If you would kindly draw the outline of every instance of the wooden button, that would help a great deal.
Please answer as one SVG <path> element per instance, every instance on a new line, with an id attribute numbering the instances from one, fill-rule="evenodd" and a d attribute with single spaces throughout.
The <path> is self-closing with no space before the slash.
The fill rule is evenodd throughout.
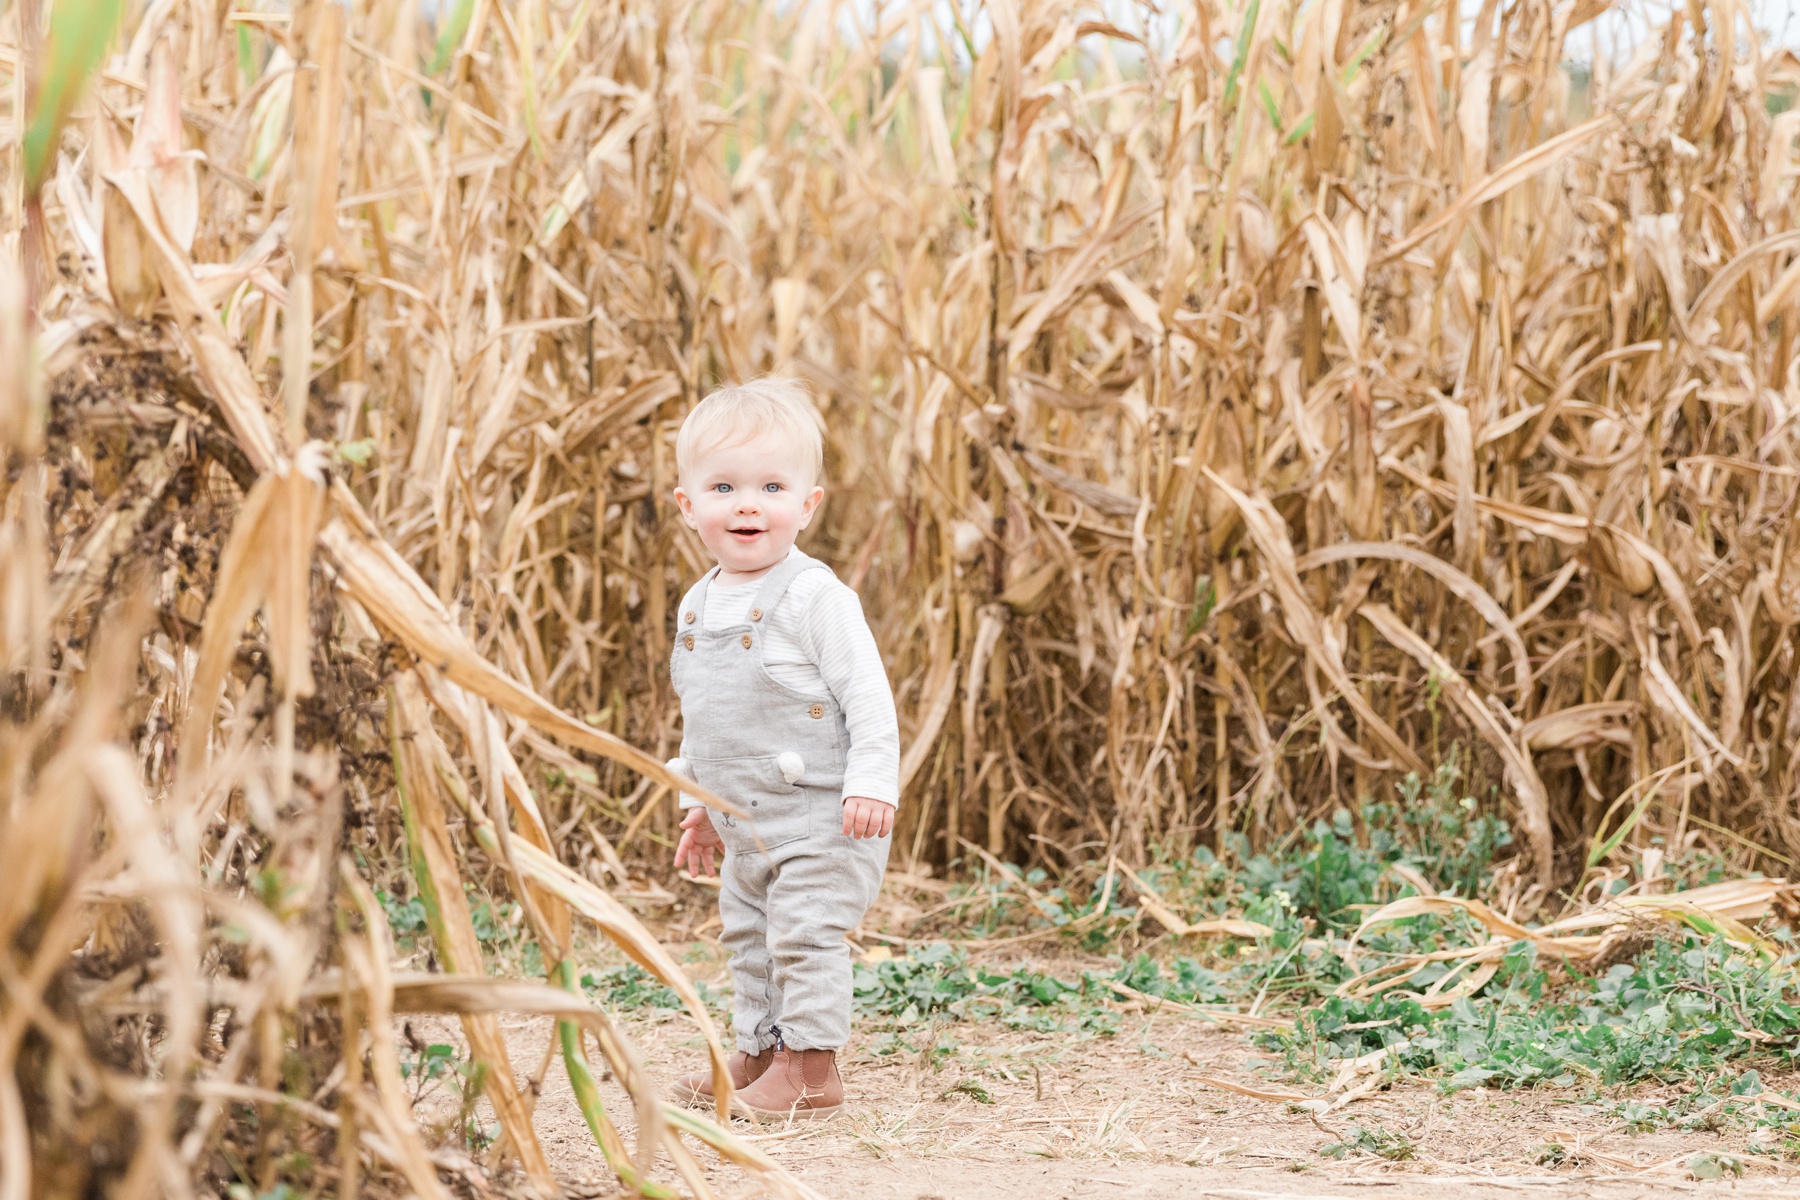
<path id="1" fill-rule="evenodd" d="M 695 645 L 695 639 L 693 635 L 689 634 L 683 639 L 685 648 L 690 651 L 694 649 Z"/>
<path id="2" fill-rule="evenodd" d="M 753 608 L 750 613 L 750 617 L 752 621 L 760 621 L 763 615 L 761 608 Z"/>
<path id="3" fill-rule="evenodd" d="M 696 613 L 689 611 L 691 612 L 686 613 L 684 619 L 686 623 L 691 624 L 696 620 Z"/>
<path id="4" fill-rule="evenodd" d="M 753 645 L 753 640 L 750 634 L 744 634 L 741 639 L 741 642 L 744 648 L 748 649 Z"/>
<path id="5" fill-rule="evenodd" d="M 818 719 L 822 718 L 824 714 L 824 706 L 820 704 L 813 704 L 809 711 L 812 718 Z"/>

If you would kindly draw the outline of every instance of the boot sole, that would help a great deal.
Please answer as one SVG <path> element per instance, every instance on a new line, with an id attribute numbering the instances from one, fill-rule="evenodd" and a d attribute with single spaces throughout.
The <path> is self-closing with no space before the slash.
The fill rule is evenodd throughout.
<path id="1" fill-rule="evenodd" d="M 692 1108 L 707 1107 L 712 1107 L 714 1103 L 714 1098 L 712 1094 L 692 1088 L 675 1087 L 670 1090 L 669 1097 L 670 1101 L 679 1105 Z"/>
<path id="2" fill-rule="evenodd" d="M 841 1114 L 843 1105 L 815 1108 L 796 1108 L 788 1110 L 762 1110 L 734 1101 L 732 1108 L 732 1115 L 763 1125 L 829 1119 Z"/>

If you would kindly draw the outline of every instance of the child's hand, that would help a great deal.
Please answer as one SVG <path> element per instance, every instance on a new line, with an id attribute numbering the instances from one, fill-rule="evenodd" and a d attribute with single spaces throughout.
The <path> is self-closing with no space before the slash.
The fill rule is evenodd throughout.
<path id="1" fill-rule="evenodd" d="M 872 838 L 888 836 L 892 831 L 896 806 L 866 797 L 847 797 L 843 803 L 843 832 L 845 836 L 855 838 Z"/>
<path id="2" fill-rule="evenodd" d="M 674 864 L 679 871 L 685 859 L 692 875 L 714 875 L 715 850 L 722 856 L 722 841 L 711 823 L 709 814 L 704 807 L 691 808 L 679 825 L 683 832 L 675 851 Z"/>

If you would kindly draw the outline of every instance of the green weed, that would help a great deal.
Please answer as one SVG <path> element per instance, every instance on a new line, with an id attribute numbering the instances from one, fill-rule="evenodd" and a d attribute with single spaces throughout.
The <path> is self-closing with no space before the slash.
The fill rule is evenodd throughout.
<path id="1" fill-rule="evenodd" d="M 482 896 L 472 884 L 464 884 L 469 901 L 471 923 L 492 973 L 522 975 L 529 977 L 541 976 L 544 972 L 541 949 L 525 930 L 522 909 L 514 902 L 494 902 Z M 394 937 L 397 950 L 404 954 L 431 947 L 431 941 L 425 905 L 418 896 L 405 899 L 384 890 L 377 890 L 376 895 Z"/>
<path id="2" fill-rule="evenodd" d="M 1228 835 L 1227 844 L 1243 866 L 1236 879 L 1250 897 L 1286 894 L 1297 913 L 1331 927 L 1352 928 L 1360 921 L 1362 907 L 1382 902 L 1390 866 L 1401 865 L 1418 872 L 1441 893 L 1475 896 L 1489 880 L 1495 855 L 1512 841 L 1510 829 L 1501 817 L 1483 812 L 1474 797 L 1458 794 L 1462 774 L 1455 748 L 1427 782 L 1412 774 L 1399 784 L 1397 801 L 1363 804 L 1359 822 L 1345 809 L 1313 824 L 1298 852 L 1250 854 L 1248 841 L 1240 834 Z"/>
<path id="3" fill-rule="evenodd" d="M 1445 1009 L 1429 1011 L 1412 999 L 1382 997 L 1364 1001 L 1331 996 L 1300 1017 L 1293 1031 L 1262 1036 L 1261 1045 L 1282 1054 L 1284 1067 L 1293 1075 L 1320 1079 L 1337 1061 L 1386 1047 L 1406 1070 L 1437 1080 L 1446 1092 L 1474 1086 L 1573 1086 L 1580 1078 L 1603 1084 L 1693 1079 L 1753 1053 L 1790 1061 L 1796 1056 L 1800 1017 L 1790 996 L 1793 954 L 1777 963 L 1753 964 L 1717 941 L 1671 936 L 1655 941 L 1634 964 L 1618 964 L 1596 979 L 1577 978 L 1553 991 L 1530 943 L 1516 943 L 1485 995 L 1461 998 Z"/>
<path id="4" fill-rule="evenodd" d="M 417 897 L 402 900 L 384 890 L 377 890 L 376 895 L 395 940 L 397 948 L 404 952 L 414 949 L 419 939 L 427 934 L 427 919 L 423 904 Z"/>
<path id="5" fill-rule="evenodd" d="M 456 1071 L 460 1064 L 454 1047 L 449 1044 L 426 1044 L 414 1054 L 400 1056 L 400 1073 L 402 1078 L 413 1082 L 416 1095 L 426 1082 L 442 1079 Z"/>
<path id="6" fill-rule="evenodd" d="M 986 1088 L 976 1081 L 966 1079 L 941 1092 L 938 1099 L 943 1100 L 957 1094 L 966 1095 L 980 1104 L 991 1105 L 996 1103 Z"/>
<path id="7" fill-rule="evenodd" d="M 1391 800 L 1366 803 L 1354 813 L 1342 809 L 1260 852 L 1241 833 L 1227 833 L 1223 855 L 1205 846 L 1181 857 L 1164 855 L 1138 873 L 1145 883 L 1190 920 L 1240 914 L 1279 929 L 1272 946 L 1278 955 L 1319 931 L 1348 932 L 1367 908 L 1411 892 L 1390 868 L 1400 866 L 1419 873 L 1443 894 L 1473 895 L 1488 884 L 1496 856 L 1512 842 L 1511 831 L 1491 802 L 1484 804 L 1463 791 L 1459 753 L 1455 748 L 1428 780 L 1413 775 L 1400 784 Z M 1133 891 L 1107 862 L 1093 863 L 1061 883 L 1050 880 L 1044 870 L 985 860 L 969 864 L 973 877 L 952 887 L 943 903 L 905 932 L 917 937 L 928 920 L 954 927 L 956 938 L 988 937 L 1010 932 L 1065 928 L 1081 949 L 1104 953 L 1140 928 L 1142 915 Z M 1308 972 L 1308 961 L 1296 956 L 1263 980 L 1277 997 Z"/>
<path id="8" fill-rule="evenodd" d="M 585 973 L 580 978 L 580 985 L 588 994 L 610 1009 L 619 1010 L 650 1008 L 673 1010 L 683 1008 L 683 1003 L 676 992 L 634 963 L 626 963 L 621 965 Z M 714 998 L 711 990 L 703 981 L 696 985 L 703 1000 L 712 1005 Z"/>
<path id="9" fill-rule="evenodd" d="M 1101 988 L 1085 978 L 1075 983 L 1024 968 L 1003 972 L 970 966 L 965 953 L 942 943 L 921 948 L 907 956 L 873 964 L 858 962 L 853 969 L 853 987 L 857 1012 L 880 1023 L 907 1025 L 935 1016 L 956 1020 L 995 1019 L 1010 1028 L 1043 1032 L 1081 1032 L 1105 1036 L 1117 1032 L 1118 1014 L 1098 1003 Z"/>
<path id="10" fill-rule="evenodd" d="M 498 1125 L 483 1128 L 476 1114 L 476 1106 L 486 1082 L 487 1071 L 484 1065 L 462 1057 L 452 1045 L 438 1043 L 423 1043 L 409 1024 L 404 1027 L 404 1050 L 400 1057 L 400 1075 L 412 1087 L 414 1104 L 440 1084 L 447 1084 L 458 1099 L 459 1112 L 455 1122 L 456 1131 L 466 1146 L 476 1150 L 488 1146 L 498 1135 Z"/>
<path id="11" fill-rule="evenodd" d="M 1414 1143 L 1404 1135 L 1386 1130 L 1378 1126 L 1367 1128 L 1353 1123 L 1340 1141 L 1329 1143 L 1319 1150 L 1320 1156 L 1342 1159 L 1354 1153 L 1363 1153 L 1391 1161 L 1403 1161 L 1415 1157 L 1416 1149 Z"/>
<path id="12" fill-rule="evenodd" d="M 1719 1152 L 1700 1152 L 1691 1157 L 1686 1165 L 1692 1178 L 1705 1181 L 1718 1180 L 1729 1174 L 1735 1178 L 1741 1178 L 1745 1172 L 1742 1160 L 1732 1155 Z"/>

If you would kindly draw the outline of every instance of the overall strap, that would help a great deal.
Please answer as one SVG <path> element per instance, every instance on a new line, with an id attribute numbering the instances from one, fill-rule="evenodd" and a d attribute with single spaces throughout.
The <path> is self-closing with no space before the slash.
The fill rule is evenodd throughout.
<path id="1" fill-rule="evenodd" d="M 706 599 L 710 583 L 719 572 L 720 567 L 716 565 L 705 573 L 689 591 L 679 609 L 677 634 L 701 632 L 705 624 Z"/>
<path id="2" fill-rule="evenodd" d="M 809 569 L 828 569 L 824 563 L 796 549 L 780 564 L 767 575 L 753 602 L 753 611 L 765 614 L 773 611 L 795 578 Z"/>

